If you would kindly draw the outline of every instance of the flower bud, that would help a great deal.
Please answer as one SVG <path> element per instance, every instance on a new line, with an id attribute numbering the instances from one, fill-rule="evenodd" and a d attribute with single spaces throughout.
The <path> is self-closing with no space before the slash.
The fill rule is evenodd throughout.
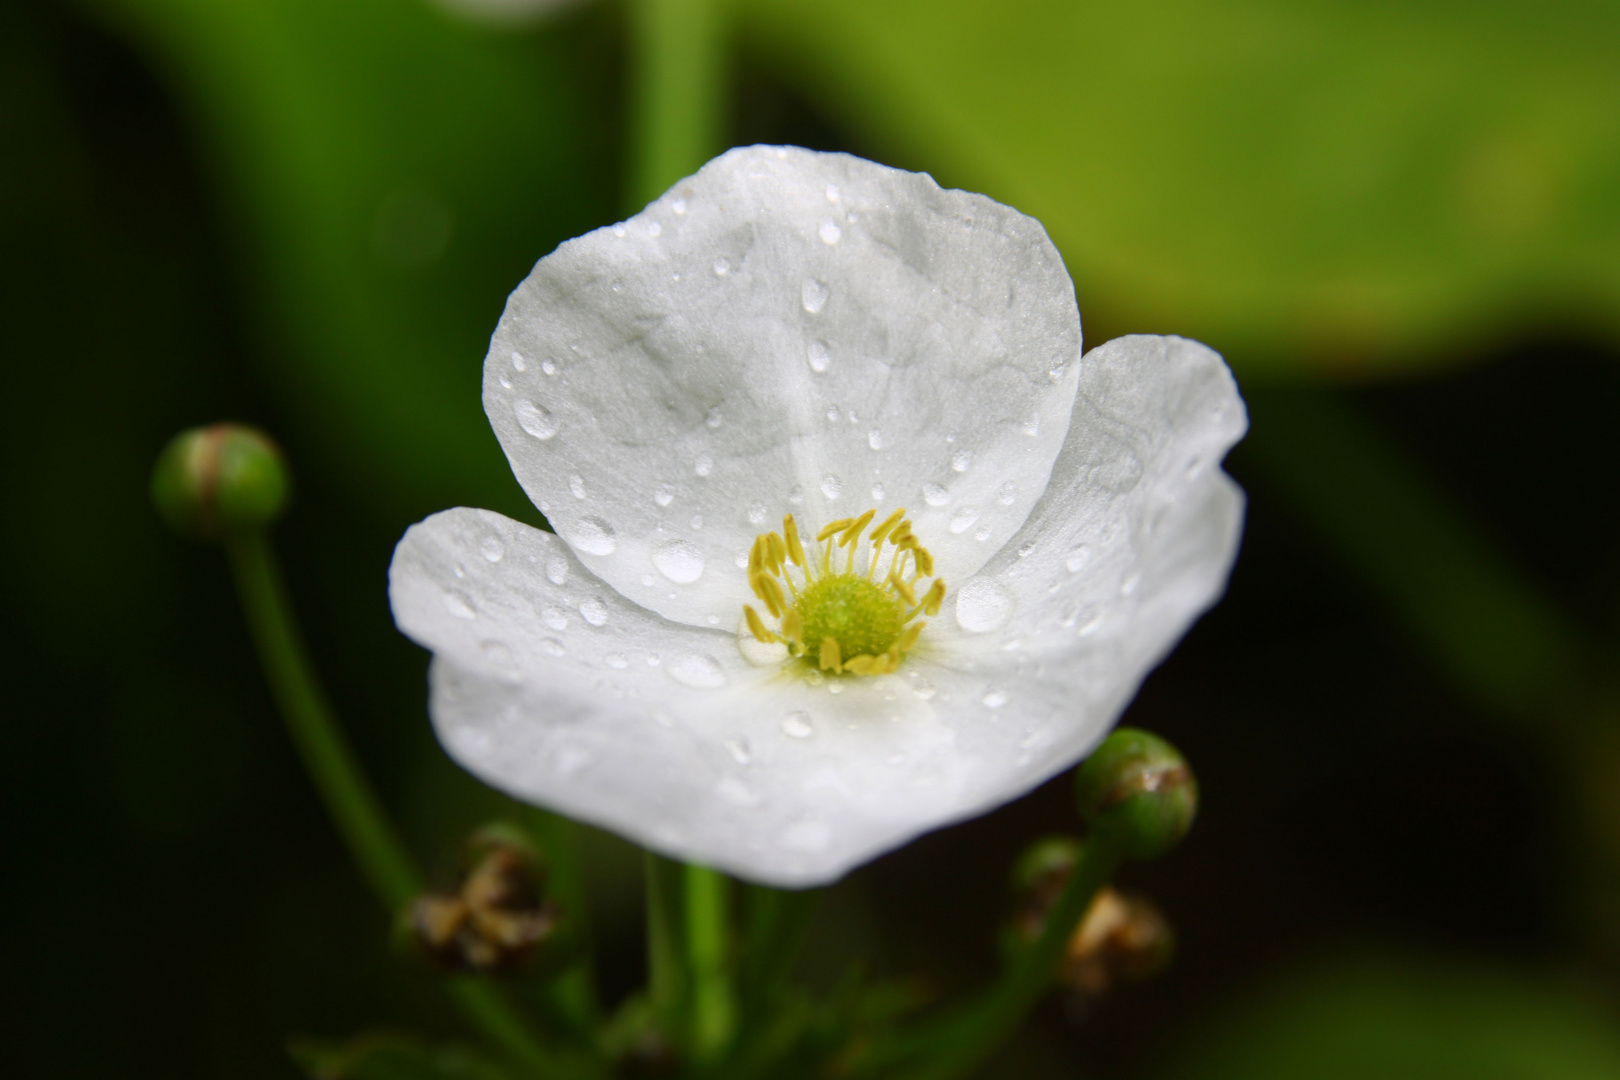
<path id="1" fill-rule="evenodd" d="M 1101 996 L 1118 980 L 1138 981 L 1151 976 L 1166 967 L 1174 951 L 1174 936 L 1170 925 L 1156 905 L 1143 896 L 1119 892 L 1106 885 L 1097 895 L 1068 944 L 1059 978 L 1067 985 L 1093 997 Z"/>
<path id="2" fill-rule="evenodd" d="M 1196 780 L 1180 753 L 1166 741 L 1139 729 L 1121 728 L 1112 733 L 1081 766 L 1077 774 L 1077 792 L 1080 810 L 1096 835 L 1130 859 L 1154 859 L 1167 852 L 1185 835 L 1195 818 L 1198 796 Z"/>
<path id="3" fill-rule="evenodd" d="M 476 861 L 455 892 L 424 894 L 413 903 L 406 917 L 415 940 L 430 957 L 448 970 L 495 974 L 510 972 L 522 964 L 557 929 L 558 913 L 556 906 L 542 898 L 539 861 L 532 847 L 514 831 L 497 827 L 476 832 L 468 848 Z"/>
<path id="4" fill-rule="evenodd" d="M 174 531 L 191 539 L 218 540 L 268 525 L 281 514 L 289 494 L 289 479 L 280 451 L 267 436 L 253 428 L 233 423 L 221 423 L 186 431 L 175 437 L 159 456 L 151 480 L 151 496 L 159 512 Z"/>

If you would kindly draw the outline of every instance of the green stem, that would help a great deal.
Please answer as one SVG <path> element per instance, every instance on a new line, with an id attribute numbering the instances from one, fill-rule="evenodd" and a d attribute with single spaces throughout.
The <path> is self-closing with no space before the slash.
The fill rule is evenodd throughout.
<path id="1" fill-rule="evenodd" d="M 564 923 L 578 953 L 578 960 L 554 980 L 554 997 L 582 1029 L 594 1029 L 601 1017 L 595 970 L 594 948 L 588 892 L 578 844 L 578 826 L 573 821 L 540 808 L 526 807 L 527 815 L 542 845 L 549 892 L 561 908 Z"/>
<path id="2" fill-rule="evenodd" d="M 878 1071 L 905 1080 L 946 1080 L 971 1074 L 1016 1030 L 1029 1011 L 1050 988 L 1069 942 L 1099 889 L 1113 877 L 1122 858 L 1096 836 L 1086 846 L 1081 859 L 1052 908 L 1036 941 L 1018 954 L 995 984 L 969 1005 L 873 1051 L 855 1065 L 862 1075 Z"/>
<path id="3" fill-rule="evenodd" d="M 691 1043 L 694 1059 L 700 1063 L 713 1062 L 722 1056 L 730 1043 L 736 1027 L 736 1006 L 728 970 L 729 879 L 714 870 L 688 864 L 685 868 L 686 926 L 692 985 L 691 1020 Z"/>
<path id="4" fill-rule="evenodd" d="M 678 906 L 680 865 L 647 851 L 645 859 L 645 897 L 647 910 L 648 992 L 656 1013 L 671 1035 L 676 1032 L 685 1001 L 687 976 L 685 958 L 681 946 Z"/>
<path id="5" fill-rule="evenodd" d="M 364 776 L 313 673 L 267 535 L 258 531 L 233 538 L 226 547 L 245 613 L 264 670 L 295 745 L 324 804 L 368 882 L 390 913 L 399 911 L 422 890 L 420 874 Z M 448 992 L 467 1018 L 493 1042 L 544 1078 L 589 1075 L 580 1062 L 561 1062 L 531 1036 L 522 1020 L 494 987 L 472 978 L 451 979 Z"/>
<path id="6" fill-rule="evenodd" d="M 629 89 L 630 131 L 627 202 L 631 211 L 638 211 L 681 178 L 694 172 L 723 145 L 725 86 L 722 72 L 725 35 L 724 0 L 631 0 L 628 5 L 631 84 Z"/>

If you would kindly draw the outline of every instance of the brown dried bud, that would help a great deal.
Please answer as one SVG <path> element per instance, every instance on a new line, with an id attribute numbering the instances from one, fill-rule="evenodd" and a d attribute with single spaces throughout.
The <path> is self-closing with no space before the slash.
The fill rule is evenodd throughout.
<path id="1" fill-rule="evenodd" d="M 1119 979 L 1138 981 L 1156 973 L 1168 963 L 1173 949 L 1173 933 L 1167 920 L 1153 903 L 1140 895 L 1122 894 L 1107 885 L 1099 891 L 1069 942 L 1059 978 L 1067 985 L 1094 997 L 1102 995 Z"/>
<path id="2" fill-rule="evenodd" d="M 489 848 L 455 893 L 426 893 L 411 906 L 410 921 L 414 935 L 427 954 L 447 969 L 491 974 L 504 973 L 517 967 L 557 927 L 556 905 L 541 900 L 531 862 L 516 847 L 496 845 Z"/>

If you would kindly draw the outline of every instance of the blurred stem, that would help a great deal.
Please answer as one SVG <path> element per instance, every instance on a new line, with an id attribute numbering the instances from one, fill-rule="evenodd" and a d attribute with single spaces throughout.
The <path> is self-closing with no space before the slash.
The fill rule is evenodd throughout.
<path id="1" fill-rule="evenodd" d="M 320 796 L 365 877 L 391 915 L 403 909 L 422 890 L 421 875 L 366 780 L 319 685 L 294 620 L 287 594 L 267 534 L 253 531 L 227 541 L 226 548 L 251 633 L 264 670 L 295 745 Z M 494 987 L 471 977 L 450 979 L 447 991 L 471 1023 L 512 1057 L 543 1077 L 590 1076 L 589 1062 L 561 1061 L 535 1040 L 520 1017 Z"/>
<path id="2" fill-rule="evenodd" d="M 1068 943 L 1097 893 L 1116 873 L 1122 859 L 1099 836 L 1088 840 L 1081 858 L 1048 915 L 1039 937 L 1011 961 L 997 981 L 976 1000 L 874 1049 L 851 1070 L 863 1075 L 877 1072 L 905 1080 L 947 1080 L 972 1074 L 1018 1027 L 1026 1015 L 1052 985 Z"/>
<path id="3" fill-rule="evenodd" d="M 692 1054 L 699 1063 L 711 1062 L 723 1055 L 733 1036 L 736 1022 L 736 1008 L 728 967 L 729 879 L 715 870 L 688 864 L 685 868 L 686 930 L 692 984 L 691 1025 Z"/>
<path id="4" fill-rule="evenodd" d="M 649 851 L 645 856 L 645 899 L 647 912 L 648 990 L 655 1012 L 671 1034 L 675 1033 L 685 999 L 686 965 L 680 942 L 680 929 L 677 902 L 680 892 L 679 865 Z"/>
<path id="5" fill-rule="evenodd" d="M 561 909 L 564 921 L 577 944 L 580 959 L 552 983 L 557 1001 L 583 1029 L 591 1029 L 602 1019 L 596 981 L 594 947 L 587 887 L 579 850 L 578 826 L 572 821 L 542 808 L 526 808 L 534 831 L 539 836 L 544 856 L 549 893 Z"/>
<path id="6" fill-rule="evenodd" d="M 720 148 L 723 140 L 725 27 L 725 0 L 632 0 L 628 3 L 630 88 L 628 93 L 630 138 L 626 200 L 632 213 L 660 195 L 676 181 L 694 172 Z"/>
<path id="7" fill-rule="evenodd" d="M 741 979 L 747 995 L 756 995 L 781 983 L 787 976 L 797 956 L 821 896 L 821 890 L 786 891 L 758 885 L 748 885 L 745 892 L 747 907 L 747 933 L 742 965 Z"/>

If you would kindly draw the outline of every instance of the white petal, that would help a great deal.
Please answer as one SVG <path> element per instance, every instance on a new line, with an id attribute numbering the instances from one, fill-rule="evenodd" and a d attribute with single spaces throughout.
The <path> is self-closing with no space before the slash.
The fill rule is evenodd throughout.
<path id="1" fill-rule="evenodd" d="M 669 618 L 702 627 L 717 605 L 734 614 L 750 594 L 734 563 L 762 528 L 776 528 L 785 512 L 801 513 L 807 529 L 869 507 L 907 506 L 943 573 L 958 581 L 971 575 L 1017 530 L 1042 491 L 1068 422 L 1080 352 L 1079 318 L 1068 276 L 1039 223 L 982 196 L 941 189 L 926 175 L 900 172 L 844 155 L 757 146 L 724 154 L 629 221 L 566 243 L 540 263 L 509 300 L 485 364 L 484 406 L 520 482 L 584 562 L 620 593 Z"/>
<path id="2" fill-rule="evenodd" d="M 667 854 L 721 868 L 744 878 L 781 886 L 819 885 L 922 832 L 973 812 L 997 786 L 1006 762 L 963 750 L 980 745 L 979 716 L 948 697 L 931 697 L 902 676 L 827 681 L 746 664 L 732 635 L 677 625 L 637 608 L 601 585 L 555 537 L 489 512 L 458 509 L 436 515 L 407 532 L 391 566 L 391 598 L 400 628 L 434 652 L 432 713 L 439 736 L 452 756 L 486 782 L 519 797 L 611 829 Z M 587 620 L 571 613 L 598 601 L 607 617 Z"/>
<path id="3" fill-rule="evenodd" d="M 929 643 L 918 673 L 984 720 L 967 752 L 1002 763 L 1001 787 L 984 795 L 985 806 L 1013 798 L 1077 761 L 1107 732 L 1150 670 L 1223 591 L 1241 536 L 1243 494 L 1218 465 L 1246 428 L 1246 412 L 1221 357 L 1199 343 L 1175 337 L 1132 336 L 1109 342 L 1085 356 L 1072 424 L 1045 494 L 1016 538 L 974 578 L 960 584 L 924 639 Z"/>

